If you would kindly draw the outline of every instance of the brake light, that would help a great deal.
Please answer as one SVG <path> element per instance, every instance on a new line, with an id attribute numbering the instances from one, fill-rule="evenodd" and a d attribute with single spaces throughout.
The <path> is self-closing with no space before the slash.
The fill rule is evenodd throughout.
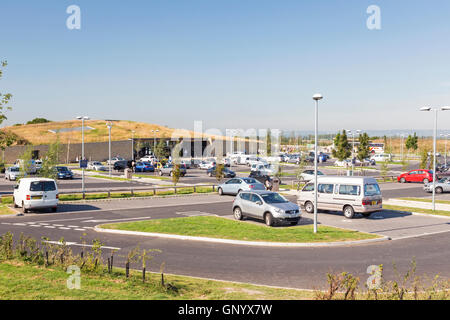
<path id="1" fill-rule="evenodd" d="M 26 200 L 31 200 L 31 195 L 26 195 Z"/>
<path id="2" fill-rule="evenodd" d="M 254 187 L 254 185 L 249 185 L 249 186 L 252 190 Z"/>
<path id="3" fill-rule="evenodd" d="M 364 205 L 362 206 L 371 205 L 371 201 L 363 199 L 362 201 L 362 205 Z"/>
<path id="4" fill-rule="evenodd" d="M 56 194 L 56 199 L 59 199 L 59 194 Z"/>

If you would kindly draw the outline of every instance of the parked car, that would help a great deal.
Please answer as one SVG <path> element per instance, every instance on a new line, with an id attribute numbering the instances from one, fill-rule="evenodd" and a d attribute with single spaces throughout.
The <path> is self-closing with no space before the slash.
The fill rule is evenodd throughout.
<path id="1" fill-rule="evenodd" d="M 117 171 L 123 171 L 128 168 L 131 168 L 131 161 L 123 160 L 117 160 L 119 161 L 115 161 L 113 165 L 113 169 Z"/>
<path id="2" fill-rule="evenodd" d="M 27 164 L 24 163 L 24 160 L 21 159 L 17 159 L 14 164 L 14 166 L 21 167 L 25 169 L 26 168 L 28 174 L 36 174 L 37 171 L 36 164 L 35 160 L 29 160 Z"/>
<path id="3" fill-rule="evenodd" d="M 36 160 L 35 159 L 36 171 L 38 172 L 42 167 L 42 160 L 38 160 L 40 159 Z"/>
<path id="4" fill-rule="evenodd" d="M 166 165 L 159 169 L 159 174 L 160 176 L 167 175 L 172 176 L 174 168 L 175 168 L 173 164 L 166 164 Z M 186 168 L 180 165 L 180 176 L 184 177 L 186 173 Z"/>
<path id="5" fill-rule="evenodd" d="M 51 208 L 53 212 L 57 211 L 58 202 L 59 196 L 57 186 L 55 180 L 43 178 L 22 178 L 14 188 L 13 203 L 16 208 L 20 206 L 25 214 L 30 210 L 37 209 Z"/>
<path id="6" fill-rule="evenodd" d="M 372 213 L 382 210 L 382 196 L 381 191 L 377 182 L 374 178 L 366 177 L 360 177 L 324 176 L 318 178 L 318 210 L 343 211 L 345 217 L 349 219 L 353 218 L 356 213 L 360 213 L 367 218 Z M 314 182 L 308 182 L 297 195 L 298 203 L 308 213 L 314 213 Z"/>
<path id="7" fill-rule="evenodd" d="M 223 176 L 226 178 L 232 178 L 236 177 L 236 173 L 228 168 L 226 167 L 224 167 L 223 170 Z M 216 176 L 216 168 L 217 168 L 216 166 L 207 170 L 206 174 L 210 177 Z"/>
<path id="8" fill-rule="evenodd" d="M 426 184 L 433 181 L 433 171 L 431 170 L 420 169 L 418 170 L 412 170 L 408 172 L 404 173 L 403 173 L 397 177 L 398 182 L 402 183 L 411 182 L 421 182 L 425 184 Z"/>
<path id="9" fill-rule="evenodd" d="M 199 169 L 206 170 L 207 170 L 215 166 L 216 166 L 216 162 L 214 161 L 203 161 L 198 165 Z"/>
<path id="10" fill-rule="evenodd" d="M 265 186 L 254 178 L 233 178 L 223 183 L 218 186 L 218 191 L 219 195 L 228 194 L 235 195 L 242 191 L 261 190 L 265 190 Z"/>
<path id="11" fill-rule="evenodd" d="M 376 165 L 376 160 L 374 159 L 366 158 L 362 160 L 362 161 L 357 158 L 354 158 L 354 162 L 355 166 L 365 166 Z"/>
<path id="12" fill-rule="evenodd" d="M 240 220 L 247 216 L 263 220 L 267 226 L 272 226 L 278 223 L 287 222 L 293 225 L 297 225 L 301 217 L 301 214 L 299 206 L 289 201 L 278 193 L 269 191 L 242 191 L 235 197 L 232 208 L 235 219 Z"/>
<path id="13" fill-rule="evenodd" d="M 62 166 L 57 166 L 52 169 L 56 171 L 56 173 L 57 179 L 73 179 L 73 173 L 68 167 Z"/>
<path id="14" fill-rule="evenodd" d="M 14 167 L 10 167 L 5 170 L 5 179 L 7 180 L 14 181 L 16 180 L 23 175 L 20 171 L 20 168 L 16 166 L 12 166 Z"/>
<path id="15" fill-rule="evenodd" d="M 249 175 L 250 178 L 253 178 L 257 180 L 265 186 L 268 190 L 272 189 L 273 183 L 273 182 L 272 178 L 268 175 L 260 171 L 251 171 Z M 280 183 L 281 185 L 281 180 Z"/>
<path id="16" fill-rule="evenodd" d="M 104 166 L 101 162 L 97 161 L 90 161 L 92 162 L 88 162 L 87 167 L 88 170 L 103 171 L 107 171 L 109 170 L 107 166 Z"/>
<path id="17" fill-rule="evenodd" d="M 339 160 L 337 160 L 334 162 L 334 166 L 345 167 L 351 167 L 352 165 L 352 164 L 351 160 L 347 159 L 345 159 L 341 161 Z"/>
<path id="18" fill-rule="evenodd" d="M 121 161 L 125 161 L 127 160 L 121 157 L 113 157 L 113 159 L 112 157 L 110 161 L 108 158 L 107 163 L 109 165 L 114 165 L 116 162 Z"/>
<path id="19" fill-rule="evenodd" d="M 435 182 L 435 192 L 438 193 L 450 192 L 450 180 L 447 178 L 443 178 Z M 427 192 L 433 192 L 433 183 L 426 183 L 428 184 L 424 184 L 423 189 Z"/>
<path id="20" fill-rule="evenodd" d="M 139 161 L 142 162 L 148 162 L 153 163 L 151 162 L 156 162 L 159 160 L 153 155 L 147 155 L 145 156 L 140 158 Z"/>
<path id="21" fill-rule="evenodd" d="M 138 161 L 140 162 L 136 162 L 135 169 L 136 172 L 154 172 L 155 170 L 154 166 L 149 162 L 144 162 Z"/>
<path id="22" fill-rule="evenodd" d="M 268 175 L 274 175 L 275 173 L 275 168 L 270 164 L 265 163 L 261 164 L 253 164 L 251 167 L 251 171 L 260 171 Z"/>
<path id="23" fill-rule="evenodd" d="M 302 180 L 309 181 L 315 178 L 315 171 L 313 170 L 306 170 L 301 173 L 299 178 Z M 318 177 L 320 176 L 324 176 L 324 174 L 320 171 L 318 169 L 317 173 Z"/>
<path id="24" fill-rule="evenodd" d="M 376 160 L 374 161 L 379 162 L 391 161 L 393 160 L 393 156 L 390 154 L 375 154 L 370 157 L 370 159 Z"/>

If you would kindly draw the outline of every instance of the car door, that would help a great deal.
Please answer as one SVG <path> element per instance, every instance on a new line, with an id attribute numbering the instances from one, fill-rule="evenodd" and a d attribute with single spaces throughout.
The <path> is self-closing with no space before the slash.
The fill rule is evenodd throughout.
<path id="1" fill-rule="evenodd" d="M 251 195 L 250 193 L 250 200 L 248 203 L 248 208 L 247 210 L 249 215 L 254 216 L 252 217 L 262 218 L 263 212 L 263 205 L 262 207 L 263 202 L 261 198 L 257 195 L 252 193 Z"/>
<path id="2" fill-rule="evenodd" d="M 330 183 L 322 183 L 318 184 L 318 209 L 333 210 L 337 209 L 336 208 L 334 198 L 334 184 Z"/>
<path id="3" fill-rule="evenodd" d="M 405 181 L 412 182 L 417 182 L 417 176 L 418 172 L 416 171 L 412 171 L 408 173 L 405 178 L 407 180 Z"/>
<path id="4" fill-rule="evenodd" d="M 57 199 L 57 195 L 58 193 L 56 185 L 54 181 L 42 181 L 43 185 L 43 198 L 46 205 L 53 205 Z"/>
<path id="5" fill-rule="evenodd" d="M 238 187 L 240 180 L 238 179 L 232 179 L 228 181 L 223 185 L 223 192 L 229 194 L 237 194 L 238 188 Z"/>

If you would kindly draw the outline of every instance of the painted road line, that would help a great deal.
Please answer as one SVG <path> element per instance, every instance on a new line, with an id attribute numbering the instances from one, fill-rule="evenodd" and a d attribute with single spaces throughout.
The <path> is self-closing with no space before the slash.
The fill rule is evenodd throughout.
<path id="1" fill-rule="evenodd" d="M 48 228 L 54 229 L 57 227 L 51 226 L 45 226 L 43 227 Z"/>
<path id="2" fill-rule="evenodd" d="M 129 218 L 117 219 L 108 219 L 90 220 L 82 221 L 82 223 L 97 223 L 110 222 L 121 221 L 138 220 L 147 220 L 152 218 L 148 216 L 146 217 Z"/>

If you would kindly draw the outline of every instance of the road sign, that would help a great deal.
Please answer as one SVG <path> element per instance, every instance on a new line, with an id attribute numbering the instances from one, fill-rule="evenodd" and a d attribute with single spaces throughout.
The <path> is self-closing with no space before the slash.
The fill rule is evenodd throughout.
<path id="1" fill-rule="evenodd" d="M 80 160 L 79 162 L 80 168 L 87 168 L 88 161 L 86 160 Z"/>

